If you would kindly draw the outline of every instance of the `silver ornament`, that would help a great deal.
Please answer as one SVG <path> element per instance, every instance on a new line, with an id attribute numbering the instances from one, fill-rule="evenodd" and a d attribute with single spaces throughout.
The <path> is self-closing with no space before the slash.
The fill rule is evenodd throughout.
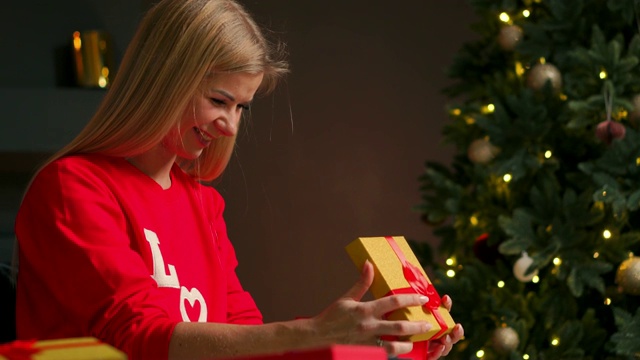
<path id="1" fill-rule="evenodd" d="M 516 25 L 509 25 L 501 28 L 498 37 L 498 42 L 500 46 L 503 50 L 509 51 L 513 51 L 518 43 L 520 42 L 523 36 L 523 29 Z"/>
<path id="2" fill-rule="evenodd" d="M 492 346 L 498 353 L 502 354 L 506 354 L 512 351 L 516 350 L 519 344 L 519 337 L 517 332 L 513 328 L 509 327 L 502 327 L 495 330 L 492 336 Z"/>
<path id="3" fill-rule="evenodd" d="M 616 282 L 622 289 L 625 293 L 633 295 L 640 295 L 640 257 L 636 257 L 634 256 L 622 262 L 619 267 L 616 274 Z"/>
<path id="4" fill-rule="evenodd" d="M 551 64 L 546 63 L 544 64 L 537 64 L 532 67 L 529 71 L 527 77 L 527 86 L 535 90 L 541 90 L 545 85 L 547 81 L 550 81 L 552 88 L 556 91 L 560 90 L 562 86 L 562 79 L 560 71 L 555 66 Z"/>

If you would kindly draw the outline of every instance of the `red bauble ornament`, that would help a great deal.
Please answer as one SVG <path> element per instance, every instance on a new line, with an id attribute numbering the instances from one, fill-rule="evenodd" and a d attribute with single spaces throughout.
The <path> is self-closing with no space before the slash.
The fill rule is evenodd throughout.
<path id="1" fill-rule="evenodd" d="M 473 251 L 476 257 L 481 261 L 486 264 L 491 265 L 495 264 L 496 261 L 499 256 L 498 247 L 497 245 L 488 245 L 489 235 L 488 233 L 484 233 L 477 237 L 473 245 Z"/>
<path id="2" fill-rule="evenodd" d="M 613 121 L 610 119 L 602 122 L 597 125 L 596 131 L 596 135 L 600 140 L 604 142 L 608 145 L 615 139 L 621 139 L 625 137 L 626 130 L 625 126 L 618 122 Z"/>

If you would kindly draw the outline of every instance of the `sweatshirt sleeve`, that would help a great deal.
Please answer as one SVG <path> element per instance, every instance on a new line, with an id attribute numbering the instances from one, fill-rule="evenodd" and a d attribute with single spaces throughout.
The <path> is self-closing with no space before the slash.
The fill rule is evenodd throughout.
<path id="1" fill-rule="evenodd" d="M 234 248 L 228 237 L 225 222 L 223 218 L 224 205 L 224 201 L 221 195 L 216 191 L 212 189 L 213 199 L 213 217 L 214 227 L 221 230 L 219 233 L 219 238 L 221 250 L 225 257 L 225 267 L 227 275 L 227 302 L 228 306 L 227 313 L 227 322 L 234 324 L 262 324 L 263 320 L 262 315 L 256 305 L 254 300 L 250 294 L 244 290 L 237 276 L 236 271 L 238 263 Z"/>
<path id="2" fill-rule="evenodd" d="M 20 251 L 18 294 L 26 302 L 17 309 L 19 318 L 18 333 L 29 336 L 36 333 L 90 335 L 109 343 L 126 352 L 129 358 L 160 359 L 167 358 L 169 341 L 176 322 L 169 320 L 165 301 L 139 255 L 132 249 L 125 217 L 116 198 L 99 175 L 100 170 L 72 162 L 57 162 L 47 166 L 37 175 L 26 194 L 16 220 L 16 230 Z"/>

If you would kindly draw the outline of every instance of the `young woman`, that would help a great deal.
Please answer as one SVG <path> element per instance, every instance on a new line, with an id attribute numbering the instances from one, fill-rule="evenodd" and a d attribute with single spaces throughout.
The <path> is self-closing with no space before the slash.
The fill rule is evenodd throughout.
<path id="1" fill-rule="evenodd" d="M 426 299 L 417 295 L 396 295 L 369 302 L 359 301 L 373 281 L 373 267 L 367 263 L 357 284 L 323 312 L 314 318 L 262 324 L 262 317 L 250 295 L 243 290 L 235 274 L 236 258 L 222 216 L 225 203 L 217 191 L 199 182 L 217 178 L 228 164 L 241 117 L 257 93 L 270 91 L 288 70 L 278 46 L 269 43 L 244 9 L 232 0 L 162 0 L 147 13 L 128 49 L 117 76 L 94 117 L 81 133 L 38 172 L 27 190 L 16 220 L 19 257 L 17 296 L 17 335 L 23 339 L 36 339 L 94 336 L 126 352 L 131 359 L 191 359 L 274 352 L 339 343 L 380 345 L 393 355 L 410 351 L 411 343 L 400 341 L 379 341 L 382 335 L 407 335 L 426 332 L 428 323 L 383 320 L 384 314 L 395 309 L 423 304 Z M 445 355 L 463 334 L 458 324 L 451 334 L 432 343 L 432 359 Z"/>

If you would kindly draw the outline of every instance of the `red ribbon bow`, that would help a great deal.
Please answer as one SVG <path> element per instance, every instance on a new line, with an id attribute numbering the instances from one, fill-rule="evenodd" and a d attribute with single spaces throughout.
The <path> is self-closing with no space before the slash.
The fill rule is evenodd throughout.
<path id="1" fill-rule="evenodd" d="M 428 301 L 422 306 L 429 311 L 430 311 L 440 326 L 440 331 L 433 336 L 434 339 L 439 337 L 448 330 L 448 326 L 441 314 L 437 311 L 441 304 L 441 298 L 433 285 L 428 281 L 419 268 L 409 262 L 404 255 L 402 251 L 392 237 L 385 237 L 385 238 L 400 261 L 403 269 L 403 275 L 411 287 L 399 289 L 393 289 L 386 295 L 413 293 L 423 295 L 428 297 Z"/>

